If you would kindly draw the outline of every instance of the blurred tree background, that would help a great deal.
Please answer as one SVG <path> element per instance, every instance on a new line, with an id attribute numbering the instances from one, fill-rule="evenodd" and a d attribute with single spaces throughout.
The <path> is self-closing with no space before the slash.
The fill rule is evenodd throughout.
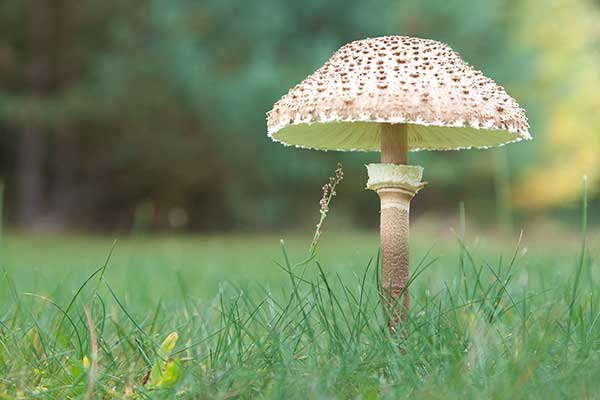
<path id="1" fill-rule="evenodd" d="M 600 177 L 600 2 L 589 0 L 425 0 L 403 1 L 381 0 L 272 0 L 250 1 L 222 0 L 3 0 L 0 4 L 0 178 L 5 182 L 9 223 L 27 229 L 129 229 L 138 225 L 145 229 L 186 228 L 199 231 L 286 228 L 312 223 L 317 211 L 321 186 L 339 159 L 344 163 L 346 178 L 334 207 L 352 226 L 370 226 L 379 204 L 374 194 L 363 190 L 366 180 L 365 163 L 378 160 L 377 154 L 329 153 L 285 148 L 266 137 L 265 113 L 281 95 L 325 62 L 338 47 L 352 40 L 392 33 L 441 40 L 460 52 L 463 58 L 505 87 L 527 111 L 535 141 L 493 150 L 412 154 L 412 161 L 424 166 L 430 185 L 420 196 L 416 211 L 455 212 L 458 201 L 465 200 L 471 212 L 485 220 L 509 221 L 515 208 L 540 212 L 568 206 L 578 199 L 582 174 L 587 174 L 594 189 Z"/>

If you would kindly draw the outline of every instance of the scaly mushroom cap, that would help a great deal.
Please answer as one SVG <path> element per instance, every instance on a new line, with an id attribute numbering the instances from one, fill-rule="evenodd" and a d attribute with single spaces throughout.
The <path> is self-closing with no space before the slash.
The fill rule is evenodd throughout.
<path id="1" fill-rule="evenodd" d="M 289 145 L 326 150 L 353 150 L 380 151 L 380 123 L 408 123 L 408 142 L 410 150 L 445 150 L 469 148 L 484 148 L 531 138 L 524 110 L 501 87 L 465 62 L 448 46 L 437 41 L 399 36 L 388 36 L 351 42 L 338 50 L 325 65 L 292 89 L 278 101 L 267 115 L 268 134 L 272 139 Z"/>

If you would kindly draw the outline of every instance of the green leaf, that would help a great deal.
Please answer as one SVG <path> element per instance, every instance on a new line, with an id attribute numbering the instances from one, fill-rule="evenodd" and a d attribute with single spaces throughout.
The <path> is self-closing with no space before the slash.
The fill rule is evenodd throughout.
<path id="1" fill-rule="evenodd" d="M 160 380 L 157 384 L 157 388 L 170 388 L 174 386 L 180 378 L 181 374 L 181 368 L 178 360 L 174 360 L 167 363 Z"/>

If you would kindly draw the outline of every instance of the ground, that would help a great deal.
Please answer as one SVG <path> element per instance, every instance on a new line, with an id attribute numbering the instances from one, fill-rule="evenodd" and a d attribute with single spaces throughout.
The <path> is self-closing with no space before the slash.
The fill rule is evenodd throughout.
<path id="1" fill-rule="evenodd" d="M 356 233 L 326 228 L 315 258 L 303 263 L 312 234 L 130 237 L 105 237 L 4 235 L 0 291 L 0 399 L 35 398 L 106 398 L 432 398 L 596 398 L 600 396 L 600 330 L 599 273 L 594 262 L 596 237 L 589 238 L 585 256 L 581 258 L 581 235 L 572 232 L 555 238 L 551 231 L 524 234 L 519 244 L 519 233 L 504 235 L 467 232 L 463 247 L 459 235 L 448 228 L 434 230 L 417 226 L 411 234 L 412 308 L 408 325 L 394 338 L 388 334 L 377 294 L 377 232 Z"/>

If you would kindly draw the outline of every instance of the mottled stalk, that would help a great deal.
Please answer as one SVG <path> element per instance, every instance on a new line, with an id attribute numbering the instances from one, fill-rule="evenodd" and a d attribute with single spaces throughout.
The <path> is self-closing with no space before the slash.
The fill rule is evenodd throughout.
<path id="1" fill-rule="evenodd" d="M 381 205 L 380 227 L 382 268 L 381 273 L 381 294 L 384 301 L 384 306 L 390 317 L 390 329 L 393 334 L 400 320 L 406 321 L 406 314 L 409 308 L 409 292 L 407 287 L 409 278 L 409 251 L 408 247 L 409 237 L 409 207 L 413 194 L 400 189 L 392 188 L 382 188 L 376 191 L 380 197 Z"/>

